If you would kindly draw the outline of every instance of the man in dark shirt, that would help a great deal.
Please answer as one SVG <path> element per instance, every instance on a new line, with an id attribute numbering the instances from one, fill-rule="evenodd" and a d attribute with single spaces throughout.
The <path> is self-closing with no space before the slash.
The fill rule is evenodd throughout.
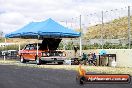
<path id="1" fill-rule="evenodd" d="M 87 54 L 83 53 L 82 58 L 83 64 L 86 65 L 87 59 L 88 59 Z"/>

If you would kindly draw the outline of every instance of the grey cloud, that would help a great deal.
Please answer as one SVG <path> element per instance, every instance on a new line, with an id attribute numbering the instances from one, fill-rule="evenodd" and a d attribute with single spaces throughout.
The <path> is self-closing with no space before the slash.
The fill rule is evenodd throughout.
<path id="1" fill-rule="evenodd" d="M 66 19 L 69 23 L 72 21 L 71 19 L 76 17 L 80 15 L 80 14 L 85 15 L 90 14 L 88 13 L 98 12 L 105 9 L 105 8 L 110 9 L 113 7 L 113 8 L 124 7 L 124 5 L 123 0 L 122 1 L 120 0 L 0 0 L 0 26 L 1 24 L 0 29 L 4 30 L 10 30 L 7 32 L 11 31 L 15 30 L 31 21 L 38 21 L 47 19 L 51 17 L 57 21 L 66 21 Z M 8 31 L 4 31 L 6 32 Z M 7 27 L 8 26 L 10 27 Z"/>

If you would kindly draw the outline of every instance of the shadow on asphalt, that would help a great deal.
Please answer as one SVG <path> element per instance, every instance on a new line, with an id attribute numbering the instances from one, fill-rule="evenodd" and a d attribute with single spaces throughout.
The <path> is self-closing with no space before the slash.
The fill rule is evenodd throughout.
<path id="1" fill-rule="evenodd" d="M 42 62 L 41 65 L 60 65 L 57 63 L 46 63 L 46 64 Z M 26 62 L 26 64 L 36 64 L 36 62 L 34 61 L 28 61 L 30 62 Z M 63 63 L 62 65 L 64 65 Z"/>

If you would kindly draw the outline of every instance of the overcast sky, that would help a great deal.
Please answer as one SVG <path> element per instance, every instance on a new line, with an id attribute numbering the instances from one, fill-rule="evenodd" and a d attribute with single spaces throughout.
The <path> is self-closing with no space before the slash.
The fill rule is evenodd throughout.
<path id="1" fill-rule="evenodd" d="M 72 20 L 76 18 L 77 20 L 80 14 L 81 14 L 85 25 L 86 19 L 85 21 L 86 17 L 85 16 L 90 14 L 93 13 L 99 13 L 103 10 L 104 11 L 114 9 L 118 9 L 127 7 L 127 6 L 132 4 L 132 0 L 0 0 L 0 30 L 4 32 L 5 33 L 9 33 L 18 29 L 22 27 L 28 23 L 32 21 L 40 21 L 45 20 L 49 18 L 51 18 L 58 22 L 63 22 L 63 25 L 65 25 L 66 21 L 72 25 Z M 76 21 L 75 19 L 74 21 Z M 77 23 L 76 25 L 78 25 Z"/>

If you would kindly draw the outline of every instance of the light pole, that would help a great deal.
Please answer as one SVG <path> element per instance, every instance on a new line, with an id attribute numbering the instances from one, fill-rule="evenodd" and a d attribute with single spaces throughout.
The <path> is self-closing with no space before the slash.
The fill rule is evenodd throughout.
<path id="1" fill-rule="evenodd" d="M 80 17 L 80 58 L 82 54 L 82 34 L 81 21 L 81 14 Z"/>
<path id="2" fill-rule="evenodd" d="M 101 33 L 101 46 L 103 50 L 103 28 L 104 24 L 103 20 L 104 20 L 103 16 L 104 14 L 102 10 L 101 14 L 102 12 L 102 20 Z"/>
<path id="3" fill-rule="evenodd" d="M 60 21 L 60 22 L 64 22 L 66 24 L 64 24 L 68 29 L 67 21 L 68 20 L 64 21 Z"/>
<path id="4" fill-rule="evenodd" d="M 130 28 L 130 6 L 128 6 L 128 41 L 129 45 L 128 47 L 130 50 L 131 46 L 130 48 L 131 42 L 131 38 L 130 31 L 131 33 Z"/>
<path id="5" fill-rule="evenodd" d="M 66 50 L 66 43 L 67 45 L 66 40 L 63 40 L 63 44 L 62 42 L 63 46 L 63 50 Z M 60 21 L 60 22 L 64 22 L 65 27 L 68 28 L 67 21 L 68 20 L 64 21 Z"/>
<path id="6" fill-rule="evenodd" d="M 72 18 L 71 24 L 71 28 L 73 28 L 73 22 L 74 18 Z"/>

